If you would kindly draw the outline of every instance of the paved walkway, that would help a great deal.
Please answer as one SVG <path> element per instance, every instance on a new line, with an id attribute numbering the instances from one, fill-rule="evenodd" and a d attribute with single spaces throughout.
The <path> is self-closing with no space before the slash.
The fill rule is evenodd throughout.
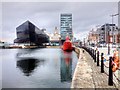
<path id="1" fill-rule="evenodd" d="M 72 82 L 71 88 L 107 88 L 107 90 L 111 88 L 112 89 L 110 90 L 114 90 L 112 88 L 115 88 L 115 86 L 109 86 L 108 83 L 108 77 L 105 73 L 101 73 L 100 70 L 101 70 L 99 66 L 98 68 L 95 62 L 94 64 L 94 61 L 90 55 L 84 50 L 85 51 L 83 54 L 83 49 L 80 49 L 79 59 L 76 67 Z"/>

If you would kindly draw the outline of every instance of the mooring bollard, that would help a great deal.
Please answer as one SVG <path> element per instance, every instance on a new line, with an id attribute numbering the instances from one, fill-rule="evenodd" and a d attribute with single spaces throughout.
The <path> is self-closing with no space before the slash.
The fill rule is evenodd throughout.
<path id="1" fill-rule="evenodd" d="M 90 47 L 90 55 L 92 55 L 92 49 Z"/>
<path id="2" fill-rule="evenodd" d="M 103 53 L 101 53 L 101 54 L 101 73 L 104 73 L 104 65 L 103 58 L 104 60 Z"/>
<path id="3" fill-rule="evenodd" d="M 96 62 L 96 51 L 98 50 L 95 50 L 94 57 L 94 62 Z"/>
<path id="4" fill-rule="evenodd" d="M 92 56 L 94 60 L 94 48 L 93 51 Z"/>
<path id="5" fill-rule="evenodd" d="M 93 58 L 93 49 L 91 49 L 91 55 Z"/>
<path id="6" fill-rule="evenodd" d="M 112 86 L 113 84 L 113 78 L 112 65 L 112 59 L 114 58 L 110 57 L 109 60 L 109 74 L 108 81 L 108 85 Z"/>
<path id="7" fill-rule="evenodd" d="M 90 55 L 92 54 L 91 51 L 92 53 L 91 49 L 92 50 L 90 47 Z"/>
<path id="8" fill-rule="evenodd" d="M 97 66 L 99 66 L 99 51 L 97 51 Z"/>

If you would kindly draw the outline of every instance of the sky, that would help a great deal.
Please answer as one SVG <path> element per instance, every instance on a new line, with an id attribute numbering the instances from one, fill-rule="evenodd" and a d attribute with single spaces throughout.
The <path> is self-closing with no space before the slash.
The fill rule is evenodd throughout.
<path id="1" fill-rule="evenodd" d="M 111 19 L 110 15 L 118 13 L 118 2 L 2 2 L 2 35 L 0 35 L 0 41 L 2 38 L 2 40 L 13 43 L 13 41 L 16 37 L 16 27 L 28 20 L 30 21 L 39 28 L 45 28 L 47 32 L 52 33 L 53 33 L 55 27 L 58 27 L 58 30 L 60 30 L 60 14 L 63 13 L 72 13 L 72 26 L 74 37 L 76 37 L 78 39 L 83 40 L 83 38 L 87 37 L 89 31 L 96 28 L 98 26 L 100 26 L 106 23 L 111 23 L 112 19 Z M 114 23 L 116 23 L 116 25 L 118 20 L 117 16 L 115 17 L 114 18 Z M 1 2 L 0 5 L 1 7 Z"/>

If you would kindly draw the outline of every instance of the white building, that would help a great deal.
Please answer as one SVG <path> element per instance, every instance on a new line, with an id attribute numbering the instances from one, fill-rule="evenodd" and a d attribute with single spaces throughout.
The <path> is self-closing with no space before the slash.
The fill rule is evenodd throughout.
<path id="1" fill-rule="evenodd" d="M 55 27 L 54 33 L 51 33 L 47 35 L 50 37 L 50 44 L 53 45 L 59 45 L 60 43 L 60 35 L 58 31 L 57 27 Z"/>

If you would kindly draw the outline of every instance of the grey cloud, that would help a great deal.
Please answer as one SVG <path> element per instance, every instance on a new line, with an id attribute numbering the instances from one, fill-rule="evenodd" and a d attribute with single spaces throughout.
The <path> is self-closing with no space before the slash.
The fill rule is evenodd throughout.
<path id="1" fill-rule="evenodd" d="M 72 13 L 73 17 L 73 31 L 75 34 L 80 33 L 85 33 L 89 31 L 92 27 L 93 26 L 106 23 L 106 22 L 110 23 L 111 21 L 111 19 L 109 15 L 112 14 L 117 13 L 117 2 L 49 2 L 45 3 L 41 2 L 16 2 L 18 3 L 12 2 L 6 2 L 2 4 L 3 9 L 2 13 L 3 17 L 3 32 L 7 32 L 3 34 L 3 38 L 9 38 L 4 34 L 9 33 L 11 33 L 14 37 L 14 38 L 12 37 L 8 40 L 12 41 L 16 38 L 14 34 L 15 34 L 15 28 L 27 20 L 29 20 L 38 27 L 41 28 L 46 28 L 48 32 L 53 32 L 55 26 L 57 26 L 60 30 L 60 14 L 63 13 Z"/>

